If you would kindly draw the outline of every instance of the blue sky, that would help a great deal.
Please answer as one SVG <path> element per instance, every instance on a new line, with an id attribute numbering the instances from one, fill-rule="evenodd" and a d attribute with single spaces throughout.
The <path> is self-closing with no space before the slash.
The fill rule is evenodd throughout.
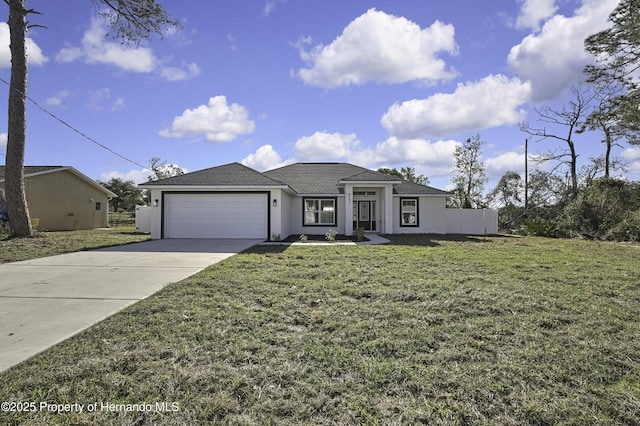
<path id="1" fill-rule="evenodd" d="M 165 38 L 128 46 L 110 38 L 91 1 L 65 1 L 27 0 L 27 6 L 44 14 L 30 16 L 30 23 L 47 26 L 29 31 L 29 95 L 45 109 L 132 163 L 83 138 L 33 105 L 28 106 L 26 165 L 70 165 L 96 180 L 117 177 L 143 182 L 149 171 L 142 169 L 153 156 L 192 171 L 237 161 L 262 171 L 296 161 L 346 161 L 369 168 L 410 166 L 430 178 L 433 186 L 449 189 L 455 145 L 478 133 L 486 143 L 483 157 L 491 187 L 506 170 L 524 171 L 524 135 L 517 124 L 526 119 L 535 124 L 534 106 L 563 105 L 568 87 L 584 78 L 581 70 L 591 59 L 582 46 L 585 37 L 608 26 L 607 18 L 619 0 L 428 1 L 424 0 L 351 1 L 319 0 L 250 0 L 239 2 L 162 2 L 169 13 L 183 23 L 183 31 L 166 33 Z M 586 133 L 576 139 L 581 161 L 604 153 L 599 133 Z M 623 146 L 614 153 L 628 162 L 627 178 L 640 178 L 640 149 Z M 5 23 L 0 24 L 0 77 L 9 80 L 8 30 Z M 558 145 L 550 141 L 529 144 L 531 153 L 546 151 Z M 0 126 L 0 144 L 6 145 L 6 120 Z M 1 83 L 0 96 L 6 102 L 8 87 Z M 6 4 L 0 10 L 8 15 Z"/>

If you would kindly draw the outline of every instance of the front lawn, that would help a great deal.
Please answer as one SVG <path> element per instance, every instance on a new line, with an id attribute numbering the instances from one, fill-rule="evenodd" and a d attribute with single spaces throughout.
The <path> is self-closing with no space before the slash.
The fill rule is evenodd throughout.
<path id="1" fill-rule="evenodd" d="M 0 413 L 0 424 L 347 424 L 576 424 L 640 424 L 640 245 L 532 238 L 445 238 L 422 236 L 399 238 L 384 246 L 259 246 L 232 257 L 137 304 L 32 359 L 0 375 L 0 401 L 97 404 L 95 412 L 56 414 L 44 406 L 30 413 Z"/>
<path id="2" fill-rule="evenodd" d="M 136 233 L 133 227 L 128 228 L 124 227 L 118 228 L 82 230 L 74 231 L 42 232 L 36 231 L 34 238 L 23 238 L 17 239 L 9 238 L 9 233 L 7 227 L 0 227 L 0 263 L 13 262 L 80 251 L 149 240 L 149 235 Z"/>

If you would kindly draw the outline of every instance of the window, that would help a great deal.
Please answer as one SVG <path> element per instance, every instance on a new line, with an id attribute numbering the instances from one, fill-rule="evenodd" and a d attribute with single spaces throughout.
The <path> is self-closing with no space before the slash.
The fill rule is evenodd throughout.
<path id="1" fill-rule="evenodd" d="M 315 199 L 307 198 L 303 200 L 304 213 L 304 225 L 336 225 L 336 216 L 335 212 L 336 200 L 335 198 L 329 199 Z"/>
<path id="2" fill-rule="evenodd" d="M 414 198 L 401 198 L 400 201 L 400 226 L 418 226 L 418 199 Z"/>
<path id="3" fill-rule="evenodd" d="M 96 211 L 100 211 L 101 209 L 101 202 L 97 201 L 95 203 L 95 209 Z"/>

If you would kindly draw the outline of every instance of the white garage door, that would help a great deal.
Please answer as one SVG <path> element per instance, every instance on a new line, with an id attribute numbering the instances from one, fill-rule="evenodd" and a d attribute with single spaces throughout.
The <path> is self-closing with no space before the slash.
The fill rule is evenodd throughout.
<path id="1" fill-rule="evenodd" d="M 267 194 L 235 193 L 233 194 L 166 194 L 164 201 L 164 238 L 268 238 Z"/>

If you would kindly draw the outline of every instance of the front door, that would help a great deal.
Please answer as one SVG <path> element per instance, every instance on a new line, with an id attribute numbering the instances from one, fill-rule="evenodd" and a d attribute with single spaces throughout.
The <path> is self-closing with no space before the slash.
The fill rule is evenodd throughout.
<path id="1" fill-rule="evenodd" d="M 369 201 L 357 201 L 357 224 L 356 228 L 363 228 L 368 231 L 376 229 L 374 207 L 375 209 L 375 202 Z"/>

